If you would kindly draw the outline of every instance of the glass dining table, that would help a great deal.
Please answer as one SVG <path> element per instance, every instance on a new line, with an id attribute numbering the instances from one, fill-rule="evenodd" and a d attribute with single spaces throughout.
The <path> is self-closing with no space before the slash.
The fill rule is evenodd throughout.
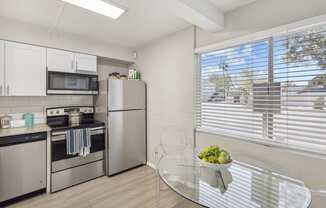
<path id="1" fill-rule="evenodd" d="M 260 167 L 256 167 L 247 163 L 236 160 L 233 161 L 230 167 L 221 169 L 214 169 L 203 166 L 197 158 L 194 150 L 187 149 L 181 153 L 169 154 L 162 156 L 158 163 L 157 172 L 158 176 L 158 180 L 162 181 L 171 189 L 184 198 L 202 207 L 217 208 L 308 208 L 311 203 L 311 194 L 309 189 L 305 186 L 303 182 Z M 160 192 L 163 185 L 158 185 L 156 198 L 158 208 L 160 203 Z"/>

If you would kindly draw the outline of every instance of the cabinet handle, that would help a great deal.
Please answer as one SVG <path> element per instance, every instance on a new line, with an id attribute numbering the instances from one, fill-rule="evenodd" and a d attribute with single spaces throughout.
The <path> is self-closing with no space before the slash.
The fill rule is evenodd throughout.
<path id="1" fill-rule="evenodd" d="M 74 69 L 74 61 L 71 61 L 71 69 Z"/>
<path id="2" fill-rule="evenodd" d="M 7 96 L 9 96 L 10 88 L 9 90 L 9 85 L 7 85 Z"/>
<path id="3" fill-rule="evenodd" d="M 78 61 L 76 61 L 76 70 L 78 70 Z"/>
<path id="4" fill-rule="evenodd" d="M 3 87 L 4 86 L 0 85 L 0 94 L 2 97 L 3 93 Z"/>

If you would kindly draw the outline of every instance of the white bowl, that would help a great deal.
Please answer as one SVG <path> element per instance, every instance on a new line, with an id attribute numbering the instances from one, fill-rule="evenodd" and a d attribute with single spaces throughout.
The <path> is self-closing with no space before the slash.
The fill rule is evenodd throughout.
<path id="1" fill-rule="evenodd" d="M 229 163 L 223 164 L 218 164 L 206 162 L 200 159 L 196 153 L 196 159 L 200 162 L 202 166 L 207 167 L 213 169 L 219 170 L 220 169 L 228 169 L 232 164 L 232 159 Z"/>

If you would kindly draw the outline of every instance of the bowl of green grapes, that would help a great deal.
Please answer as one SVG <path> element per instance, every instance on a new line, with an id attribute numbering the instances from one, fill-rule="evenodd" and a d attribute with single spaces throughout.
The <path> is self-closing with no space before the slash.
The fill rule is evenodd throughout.
<path id="1" fill-rule="evenodd" d="M 223 149 L 216 145 L 212 145 L 203 149 L 197 153 L 197 158 L 203 166 L 216 169 L 226 169 L 230 167 L 232 163 L 232 159 L 229 152 Z"/>

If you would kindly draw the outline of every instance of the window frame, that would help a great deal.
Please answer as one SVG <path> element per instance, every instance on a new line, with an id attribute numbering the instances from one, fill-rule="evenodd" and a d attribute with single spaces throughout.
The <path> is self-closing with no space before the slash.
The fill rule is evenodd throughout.
<path id="1" fill-rule="evenodd" d="M 202 77 L 201 76 L 201 55 L 205 53 L 213 52 L 213 51 L 226 49 L 239 46 L 246 44 L 251 44 L 258 41 L 268 40 L 268 47 L 269 45 L 268 54 L 268 83 L 273 83 L 273 41 L 274 37 L 280 36 L 307 30 L 307 29 L 317 27 L 322 25 L 326 25 L 326 15 L 322 15 L 320 16 L 311 18 L 301 21 L 260 32 L 238 38 L 233 39 L 220 43 L 215 44 L 208 46 L 195 49 L 195 64 L 194 99 L 194 125 L 195 139 L 194 144 L 196 144 L 196 133 L 205 133 L 214 135 L 221 137 L 244 141 L 269 147 L 284 149 L 293 152 L 311 156 L 323 159 L 326 159 L 326 152 L 324 153 L 310 149 L 305 148 L 300 146 L 291 146 L 285 143 L 276 142 L 275 140 L 263 139 L 259 140 L 250 138 L 233 136 L 226 136 L 217 130 L 208 129 L 202 128 L 197 128 L 198 123 L 197 118 L 201 116 L 201 106 L 202 102 L 197 100 L 200 99 L 201 89 L 201 85 L 200 85 Z M 273 125 L 273 123 L 270 123 L 267 118 L 267 125 L 263 127 L 268 129 L 269 125 Z"/>

